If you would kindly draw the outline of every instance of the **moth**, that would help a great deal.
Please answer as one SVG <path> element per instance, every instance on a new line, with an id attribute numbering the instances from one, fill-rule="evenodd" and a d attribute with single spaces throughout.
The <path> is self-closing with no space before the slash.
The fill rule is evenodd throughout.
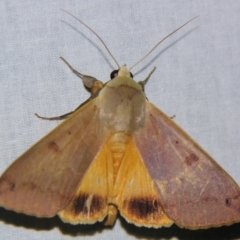
<path id="1" fill-rule="evenodd" d="M 73 224 L 92 224 L 101 220 L 107 225 L 113 225 L 119 212 L 129 223 L 141 226 L 158 228 L 164 226 L 169 226 L 174 223 L 181 227 L 192 229 L 207 228 L 233 224 L 240 221 L 240 188 L 230 176 L 186 133 L 169 117 L 145 98 L 144 86 L 154 70 L 150 73 L 144 81 L 136 82 L 133 78 L 128 68 L 124 65 L 117 70 L 111 73 L 111 80 L 105 84 L 93 77 L 82 74 L 74 69 L 66 60 L 62 58 L 75 74 L 82 78 L 85 86 L 91 90 L 91 97 L 73 112 L 52 119 L 68 118 L 34 145 L 16 160 L 12 164 L 2 175 L 0 179 L 0 206 L 18 212 L 39 217 L 52 217 L 57 215 L 65 222 Z M 189 21 L 168 35 L 169 36 L 189 22 Z M 150 52 L 162 41 L 167 37 L 165 36 Z M 99 38 L 96 33 L 87 26 Z"/>

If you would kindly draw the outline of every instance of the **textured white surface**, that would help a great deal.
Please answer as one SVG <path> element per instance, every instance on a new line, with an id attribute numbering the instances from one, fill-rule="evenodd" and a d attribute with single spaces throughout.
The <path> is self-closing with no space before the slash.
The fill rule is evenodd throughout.
<path id="1" fill-rule="evenodd" d="M 141 81 L 155 65 L 157 69 L 146 86 L 146 94 L 151 101 L 171 116 L 176 115 L 175 120 L 227 170 L 240 185 L 240 113 L 239 109 L 240 101 L 240 1 L 236 0 L 224 1 L 195 0 L 175 1 L 111 0 L 107 1 L 73 1 L 43 0 L 39 1 L 23 0 L 14 1 L 0 0 L 0 7 L 0 166 L 1 173 L 13 160 L 55 126 L 58 122 L 41 121 L 32 114 L 36 112 L 44 116 L 56 116 L 73 110 L 89 96 L 79 80 L 58 57 L 62 55 L 79 71 L 96 77 L 105 81 L 109 79 L 109 74 L 116 66 L 96 37 L 72 18 L 59 9 L 67 10 L 87 23 L 101 36 L 120 64 L 132 65 L 164 36 L 194 16 L 201 16 L 164 42 L 150 57 L 133 69 L 134 78 Z M 203 231 L 192 231 L 179 229 L 175 226 L 158 230 L 142 229 L 118 220 L 113 229 L 105 229 L 101 226 L 72 226 L 62 223 L 57 219 L 37 219 L 17 214 L 0 209 L 0 225 L 1 239 L 73 239 L 80 235 L 82 239 L 233 239 L 240 239 L 240 231 L 239 224 L 228 227 Z"/>

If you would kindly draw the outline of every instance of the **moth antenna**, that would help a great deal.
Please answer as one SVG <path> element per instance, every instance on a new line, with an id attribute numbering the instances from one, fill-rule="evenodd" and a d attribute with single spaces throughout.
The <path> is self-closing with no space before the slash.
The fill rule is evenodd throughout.
<path id="1" fill-rule="evenodd" d="M 119 64 L 109 49 L 106 45 L 102 38 L 92 29 L 86 24 L 83 21 L 76 17 L 74 15 L 67 11 L 63 9 L 60 9 L 63 11 L 68 14 L 74 18 L 82 24 L 92 32 L 102 43 L 107 51 L 114 61 L 118 67 L 119 69 L 120 67 L 120 65 Z"/>
<path id="2" fill-rule="evenodd" d="M 131 70 L 133 68 L 142 61 L 156 49 L 160 43 L 161 43 L 170 36 L 182 28 L 190 22 L 196 18 L 200 16 L 196 16 L 194 17 L 179 27 L 170 33 L 158 42 L 146 55 L 139 60 L 132 66 L 128 69 Z"/>

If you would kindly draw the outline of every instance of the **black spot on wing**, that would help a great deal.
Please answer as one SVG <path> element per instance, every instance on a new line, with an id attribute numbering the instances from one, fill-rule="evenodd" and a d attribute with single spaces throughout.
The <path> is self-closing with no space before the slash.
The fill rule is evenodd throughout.
<path id="1" fill-rule="evenodd" d="M 60 151 L 60 149 L 58 145 L 57 146 L 56 142 L 52 141 L 48 144 L 48 148 L 53 151 L 56 152 Z"/>
<path id="2" fill-rule="evenodd" d="M 16 186 L 15 183 L 10 180 L 6 178 L 3 178 L 3 176 L 0 180 L 0 194 L 4 194 L 4 192 L 10 191 L 14 191 Z"/>
<path id="3" fill-rule="evenodd" d="M 186 165 L 191 166 L 193 163 L 198 161 L 199 159 L 199 157 L 194 153 L 191 154 L 185 158 L 185 161 Z"/>
<path id="4" fill-rule="evenodd" d="M 103 197 L 97 195 L 93 195 L 86 193 L 81 193 L 74 198 L 72 202 L 72 207 L 71 207 L 74 214 L 77 215 L 82 213 L 83 214 L 87 214 L 89 211 L 90 215 L 100 211 L 105 207 L 106 201 Z"/>
<path id="5" fill-rule="evenodd" d="M 127 204 L 128 211 L 132 214 L 130 215 L 134 215 L 137 217 L 141 219 L 145 219 L 146 218 L 150 215 L 154 215 L 160 211 L 161 211 L 161 207 L 160 203 L 157 199 L 149 197 L 150 198 L 141 197 L 137 197 L 129 200 L 125 200 L 124 203 L 125 207 Z"/>
<path id="6" fill-rule="evenodd" d="M 231 198 L 226 198 L 225 201 L 225 205 L 228 207 L 230 207 L 231 203 Z"/>

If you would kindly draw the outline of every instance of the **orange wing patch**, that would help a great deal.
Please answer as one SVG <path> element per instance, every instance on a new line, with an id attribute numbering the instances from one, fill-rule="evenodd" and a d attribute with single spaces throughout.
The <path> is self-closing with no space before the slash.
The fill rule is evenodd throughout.
<path id="1" fill-rule="evenodd" d="M 124 152 L 116 152 L 117 149 L 122 151 L 116 143 L 117 148 L 112 147 L 111 137 L 110 137 L 90 166 L 84 176 L 74 196 L 71 201 L 65 209 L 61 210 L 58 214 L 63 221 L 75 224 L 82 223 L 87 224 L 94 223 L 98 221 L 103 221 L 106 216 L 105 225 L 112 225 L 115 221 L 119 210 L 121 215 L 129 222 L 133 223 L 139 226 L 153 227 L 170 226 L 173 222 L 166 215 L 162 209 L 159 197 L 155 190 L 154 183 L 150 177 L 136 148 L 131 138 L 126 144 Z"/>
<path id="2" fill-rule="evenodd" d="M 174 222 L 170 219 L 169 219 L 162 209 L 159 197 L 155 189 L 154 182 L 150 177 L 147 170 L 135 145 L 132 140 L 131 140 L 126 150 L 126 152 L 119 170 L 114 189 L 114 196 L 118 195 L 116 199 L 119 210 L 121 214 L 127 221 L 139 226 L 152 227 L 170 226 Z"/>
<path id="3" fill-rule="evenodd" d="M 80 224 L 78 223 L 87 224 L 94 223 L 98 221 L 102 221 L 106 217 L 108 208 L 108 178 L 107 155 L 107 149 L 104 145 L 101 150 L 96 157 L 86 172 L 74 196 L 71 201 L 67 206 L 67 207 L 58 213 L 60 217 L 64 222 L 68 222 L 72 224 Z"/>

